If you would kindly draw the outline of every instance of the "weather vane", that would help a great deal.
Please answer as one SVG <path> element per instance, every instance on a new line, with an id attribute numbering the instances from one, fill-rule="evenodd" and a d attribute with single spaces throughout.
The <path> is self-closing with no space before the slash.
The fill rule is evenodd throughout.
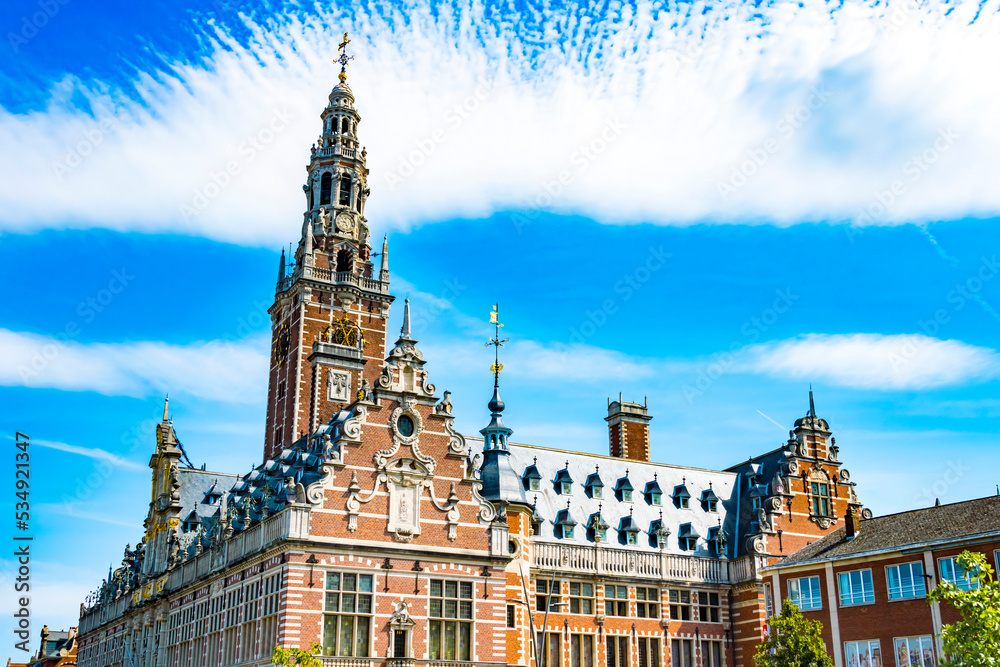
<path id="1" fill-rule="evenodd" d="M 355 58 L 352 56 L 348 56 L 346 52 L 347 45 L 352 41 L 348 38 L 348 34 L 346 31 L 343 36 L 343 40 L 339 45 L 339 56 L 333 62 L 341 65 L 341 71 L 339 75 L 339 80 L 344 83 L 347 80 L 346 69 L 350 61 Z"/>
<path id="2" fill-rule="evenodd" d="M 490 313 L 490 323 L 495 324 L 495 336 L 485 343 L 487 347 L 491 345 L 495 346 L 495 361 L 490 370 L 494 373 L 495 379 L 495 386 L 498 386 L 498 376 L 503 367 L 498 358 L 499 348 L 504 346 L 504 343 L 508 342 L 509 338 L 500 339 L 499 333 L 499 329 L 504 326 L 498 319 L 498 304 L 494 304 Z"/>

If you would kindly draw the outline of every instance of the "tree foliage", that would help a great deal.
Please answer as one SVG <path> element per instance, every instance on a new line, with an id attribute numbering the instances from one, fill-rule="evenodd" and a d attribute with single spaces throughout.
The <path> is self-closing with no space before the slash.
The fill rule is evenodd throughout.
<path id="1" fill-rule="evenodd" d="M 1000 667 L 1000 585 L 995 579 L 993 569 L 984 555 L 977 552 L 964 551 L 957 559 L 959 566 L 971 582 L 971 590 L 963 590 L 952 581 L 942 581 L 929 596 L 929 600 L 949 604 L 955 607 L 963 619 L 942 629 L 942 644 L 945 655 L 941 657 L 939 667 Z"/>
<path id="2" fill-rule="evenodd" d="M 312 643 L 308 651 L 295 647 L 288 648 L 286 649 L 276 645 L 272 654 L 272 664 L 284 667 L 321 667 L 322 661 L 317 657 L 322 651 L 322 647 L 316 643 Z"/>
<path id="3" fill-rule="evenodd" d="M 758 646 L 754 659 L 755 667 L 833 667 L 834 663 L 826 652 L 825 646 L 821 636 L 822 626 L 820 622 L 807 619 L 803 616 L 796 605 L 786 598 L 780 614 L 770 619 L 770 637 Z"/>

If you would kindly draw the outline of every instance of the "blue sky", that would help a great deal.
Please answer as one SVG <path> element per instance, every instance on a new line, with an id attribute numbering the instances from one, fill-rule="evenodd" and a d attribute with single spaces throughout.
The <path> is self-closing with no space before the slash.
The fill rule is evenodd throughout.
<path id="1" fill-rule="evenodd" d="M 369 217 L 374 232 L 389 234 L 393 292 L 413 302 L 415 331 L 438 389 L 451 388 L 460 429 L 471 434 L 484 425 L 490 389 L 487 311 L 498 300 L 511 343 L 505 351 L 503 391 L 516 441 L 604 453 L 607 397 L 650 401 L 654 459 L 702 467 L 723 467 L 781 444 L 815 386 L 818 412 L 830 421 L 862 500 L 878 514 L 996 493 L 1000 307 L 998 202 L 1000 94 L 986 81 L 1000 63 L 996 4 L 803 3 L 750 6 L 721 3 L 565 6 L 558 13 L 520 2 L 498 10 L 455 4 L 314 9 L 225 2 L 133 5 L 56 0 L 36 34 L 23 27 L 44 9 L 36 2 L 5 3 L 0 15 L 0 278 L 9 289 L 0 304 L 0 436 L 32 434 L 37 628 L 73 626 L 80 599 L 141 535 L 153 425 L 169 392 L 176 428 L 192 459 L 213 469 L 243 473 L 261 458 L 268 335 L 265 319 L 280 249 L 298 234 L 303 168 L 335 70 L 329 62 L 343 30 L 351 30 L 357 57 L 350 71 L 372 169 Z M 238 174 L 219 176 L 235 160 Z"/>

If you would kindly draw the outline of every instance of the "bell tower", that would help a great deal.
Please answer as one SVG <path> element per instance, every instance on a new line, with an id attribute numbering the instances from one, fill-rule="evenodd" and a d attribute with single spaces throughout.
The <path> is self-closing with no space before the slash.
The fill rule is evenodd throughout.
<path id="1" fill-rule="evenodd" d="M 322 124 L 320 137 L 311 149 L 304 188 L 305 202 L 300 239 L 291 259 L 281 256 L 274 303 L 269 311 L 273 320 L 264 458 L 271 458 L 358 398 L 359 392 L 369 391 L 379 374 L 386 354 L 388 312 L 394 297 L 389 295 L 388 242 L 383 240 L 379 269 L 375 268 L 364 204 L 368 196 L 366 151 L 359 143 L 358 128 L 361 118 L 355 107 L 355 97 L 347 82 L 346 68 L 352 57 L 345 52 L 350 41 L 345 34 L 336 63 L 341 64 L 340 81 L 333 89 L 320 116 Z"/>

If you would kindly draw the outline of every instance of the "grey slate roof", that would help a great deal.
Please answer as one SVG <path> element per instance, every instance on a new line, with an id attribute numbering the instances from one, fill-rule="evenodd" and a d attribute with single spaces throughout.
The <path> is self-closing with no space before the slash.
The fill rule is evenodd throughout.
<path id="1" fill-rule="evenodd" d="M 846 529 L 842 527 L 778 562 L 774 567 L 778 568 L 821 561 L 836 560 L 883 552 L 892 552 L 927 544 L 944 543 L 982 536 L 1000 534 L 1000 495 L 860 520 L 860 532 L 851 540 L 846 540 Z"/>
<path id="2" fill-rule="evenodd" d="M 520 477 L 533 464 L 541 475 L 539 491 L 525 490 L 527 501 L 534 504 L 541 521 L 541 535 L 534 538 L 542 542 L 583 545 L 594 544 L 593 530 L 585 530 L 591 517 L 600 512 L 601 519 L 608 524 L 607 540 L 612 546 L 648 551 L 656 542 L 651 534 L 660 518 L 670 533 L 663 551 L 670 553 L 704 556 L 712 555 L 705 537 L 722 522 L 732 545 L 734 535 L 736 502 L 735 489 L 737 475 L 731 472 L 706 470 L 654 463 L 512 443 L 510 447 L 514 469 Z M 685 484 L 692 496 L 688 509 L 680 509 L 669 495 L 663 494 L 660 505 L 652 505 L 644 489 L 655 480 L 662 490 Z M 569 499 L 569 513 L 579 526 L 572 538 L 559 538 L 556 526 L 560 512 L 567 509 Z M 700 537 L 695 552 L 681 550 L 678 534 L 682 524 L 690 524 Z M 604 484 L 603 498 L 591 498 L 584 484 L 597 472 Z M 697 499 L 710 487 L 719 499 L 717 512 L 707 512 Z M 559 494 L 556 482 L 558 473 L 565 469 L 573 480 L 571 495 Z M 634 490 L 631 502 L 619 500 L 615 490 L 619 481 L 626 477 Z M 623 529 L 634 525 L 640 532 L 636 545 L 628 545 Z"/>

